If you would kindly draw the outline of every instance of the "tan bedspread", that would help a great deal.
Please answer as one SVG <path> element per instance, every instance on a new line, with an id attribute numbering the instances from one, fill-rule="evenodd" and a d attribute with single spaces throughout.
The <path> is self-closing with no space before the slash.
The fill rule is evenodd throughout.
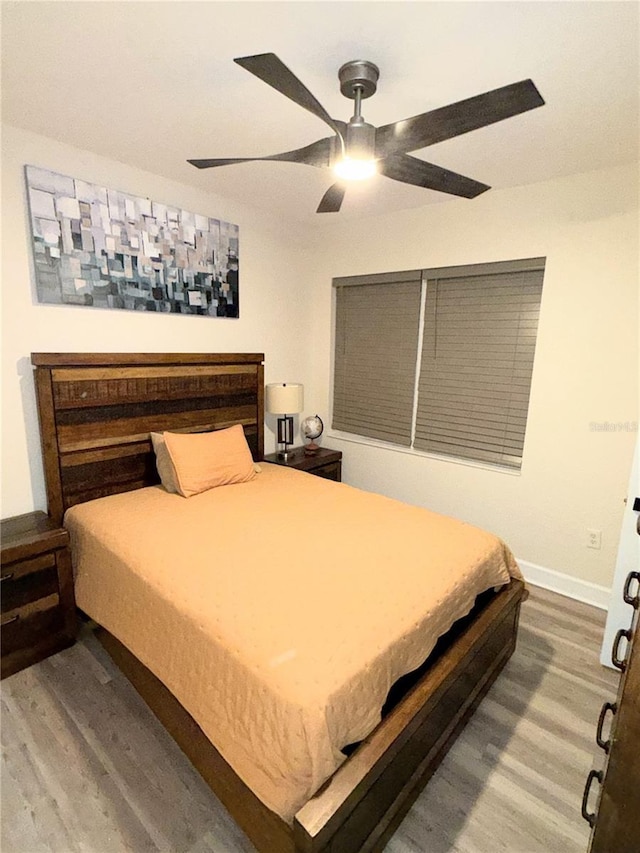
<path id="1" fill-rule="evenodd" d="M 392 682 L 417 667 L 455 620 L 468 613 L 478 593 L 519 574 L 513 557 L 501 540 L 472 526 L 415 507 L 296 471 L 265 464 L 262 473 L 249 483 L 220 487 L 187 499 L 155 487 L 99 499 L 70 509 L 64 521 L 71 534 L 78 606 L 124 643 L 176 696 L 239 775 L 268 806 L 288 821 L 344 760 L 341 748 L 366 736 L 380 720 L 380 711 Z"/>

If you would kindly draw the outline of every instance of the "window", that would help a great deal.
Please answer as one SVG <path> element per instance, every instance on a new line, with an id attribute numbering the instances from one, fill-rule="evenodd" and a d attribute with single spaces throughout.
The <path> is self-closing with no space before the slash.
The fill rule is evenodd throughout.
<path id="1" fill-rule="evenodd" d="M 520 469 L 522 461 L 545 259 L 535 259 L 335 279 L 336 303 L 333 428 L 429 452 Z"/>

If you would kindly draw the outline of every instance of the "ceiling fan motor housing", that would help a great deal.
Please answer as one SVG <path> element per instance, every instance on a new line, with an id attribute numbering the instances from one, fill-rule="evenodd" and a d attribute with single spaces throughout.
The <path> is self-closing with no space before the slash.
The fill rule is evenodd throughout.
<path id="1" fill-rule="evenodd" d="M 354 116 L 347 125 L 346 138 L 346 152 L 348 156 L 357 159 L 369 159 L 373 157 L 375 152 L 375 127 L 365 122 L 363 118 Z"/>

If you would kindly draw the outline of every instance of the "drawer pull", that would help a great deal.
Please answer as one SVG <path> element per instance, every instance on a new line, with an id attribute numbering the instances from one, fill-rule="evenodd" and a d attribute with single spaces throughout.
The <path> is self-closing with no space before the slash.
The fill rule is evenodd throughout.
<path id="1" fill-rule="evenodd" d="M 623 638 L 630 642 L 632 634 L 631 629 L 620 629 L 617 633 L 614 640 L 612 652 L 612 662 L 615 667 L 624 672 L 626 668 L 626 659 L 620 659 L 618 654 L 620 643 Z"/>
<path id="2" fill-rule="evenodd" d="M 12 624 L 20 619 L 20 616 L 21 615 L 17 614 L 12 617 L 3 622 L 2 621 L 1 627 L 3 628 L 8 625 Z"/>
<path id="3" fill-rule="evenodd" d="M 15 573 L 11 572 L 0 576 L 0 582 L 9 580 L 13 578 L 14 574 Z"/>
<path id="4" fill-rule="evenodd" d="M 614 717 L 617 712 L 617 704 L 615 703 L 605 702 L 602 707 L 598 720 L 596 736 L 596 744 L 608 754 L 611 742 L 611 737 L 605 741 L 602 738 L 602 731 L 607 712 L 610 711 Z"/>
<path id="5" fill-rule="evenodd" d="M 640 605 L 640 572 L 636 571 L 631 571 L 626 580 L 623 593 L 623 600 L 637 610 Z M 638 581 L 638 588 L 634 597 L 630 595 L 630 588 L 633 580 Z"/>
<path id="6" fill-rule="evenodd" d="M 587 810 L 587 805 L 591 787 L 594 779 L 597 779 L 599 784 L 602 784 L 603 779 L 603 775 L 602 771 L 591 770 L 587 778 L 582 800 L 581 812 L 583 817 L 592 829 L 595 824 L 597 816 L 596 812 L 590 813 Z"/>

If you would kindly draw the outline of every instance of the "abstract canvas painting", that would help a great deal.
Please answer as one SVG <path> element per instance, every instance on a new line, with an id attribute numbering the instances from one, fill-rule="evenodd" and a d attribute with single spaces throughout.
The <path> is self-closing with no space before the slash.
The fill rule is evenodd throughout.
<path id="1" fill-rule="evenodd" d="M 239 317 L 239 226 L 203 215 L 191 213 L 179 207 L 160 203 L 32 166 L 25 166 L 33 245 L 37 296 L 40 303 L 69 304 L 105 308 L 225 317 Z"/>

